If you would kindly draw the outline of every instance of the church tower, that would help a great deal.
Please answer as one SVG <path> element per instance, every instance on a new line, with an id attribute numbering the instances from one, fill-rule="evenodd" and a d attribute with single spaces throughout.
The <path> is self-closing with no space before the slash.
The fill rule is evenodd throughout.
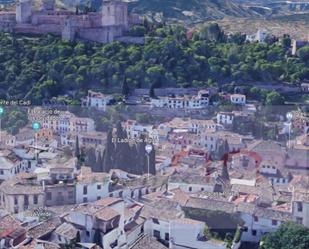
<path id="1" fill-rule="evenodd" d="M 26 23 L 30 22 L 31 17 L 32 13 L 32 4 L 31 0 L 18 0 L 16 8 L 16 19 L 17 23 Z"/>
<path id="2" fill-rule="evenodd" d="M 102 26 L 112 26 L 116 25 L 116 26 L 120 25 L 124 27 L 124 29 L 128 29 L 128 4 L 120 0 L 103 0 L 102 15 Z"/>

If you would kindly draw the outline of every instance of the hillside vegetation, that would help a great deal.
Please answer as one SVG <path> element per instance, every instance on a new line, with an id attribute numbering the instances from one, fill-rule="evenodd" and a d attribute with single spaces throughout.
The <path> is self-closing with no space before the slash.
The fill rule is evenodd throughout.
<path id="1" fill-rule="evenodd" d="M 244 42 L 244 36 L 237 34 L 228 39 L 216 24 L 202 28 L 200 33 L 195 33 L 192 40 L 187 40 L 186 31 L 182 26 L 155 26 L 146 22 L 143 26 L 137 26 L 130 31 L 132 35 L 146 35 L 145 45 L 129 45 L 118 42 L 104 45 L 79 42 L 70 43 L 61 41 L 60 38 L 49 35 L 41 37 L 33 37 L 17 36 L 13 34 L 0 33 L 0 98 L 11 99 L 18 99 L 25 98 L 30 99 L 35 103 L 39 103 L 45 98 L 49 99 L 54 96 L 69 94 L 73 95 L 75 99 L 79 99 L 90 88 L 102 89 L 104 91 L 114 91 L 126 94 L 133 89 L 143 87 L 155 88 L 162 87 L 201 87 L 232 82 L 250 82 L 261 81 L 266 83 L 287 81 L 294 84 L 303 79 L 309 79 L 309 47 L 305 47 L 299 50 L 299 57 L 290 57 L 287 52 L 290 42 L 288 37 L 284 38 L 282 44 L 275 43 L 270 39 L 267 44 L 248 44 Z"/>

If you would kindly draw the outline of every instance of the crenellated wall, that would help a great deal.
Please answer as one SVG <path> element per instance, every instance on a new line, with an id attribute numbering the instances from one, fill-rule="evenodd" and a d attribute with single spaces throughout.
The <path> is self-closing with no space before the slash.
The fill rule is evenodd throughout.
<path id="1" fill-rule="evenodd" d="M 11 12 L 0 13 L 0 31 L 14 32 L 18 33 L 35 34 L 43 34 L 52 33 L 57 35 L 61 35 L 64 40 L 73 40 L 77 38 L 96 42 L 107 43 L 114 41 L 115 39 L 123 36 L 124 32 L 128 29 L 129 25 L 138 24 L 142 22 L 138 15 L 128 16 L 128 4 L 119 0 L 103 0 L 103 7 L 101 12 L 91 12 L 87 14 L 77 14 L 73 11 L 63 10 L 55 10 L 55 0 L 43 0 L 43 1 L 40 11 L 32 11 L 32 0 L 18 0 L 15 14 Z"/>

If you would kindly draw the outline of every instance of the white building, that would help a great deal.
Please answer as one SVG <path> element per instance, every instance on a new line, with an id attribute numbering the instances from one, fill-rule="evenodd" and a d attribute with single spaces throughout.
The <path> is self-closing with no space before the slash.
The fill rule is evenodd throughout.
<path id="1" fill-rule="evenodd" d="M 285 185 L 289 184 L 289 183 L 292 178 L 292 176 L 288 170 L 284 166 L 280 165 L 274 161 L 270 160 L 266 160 L 262 161 L 259 167 L 259 172 L 268 179 L 274 185 Z"/>
<path id="2" fill-rule="evenodd" d="M 159 139 L 159 133 L 157 129 L 152 125 L 148 125 L 140 124 L 135 120 L 128 120 L 122 124 L 123 127 L 127 133 L 128 138 L 131 139 L 135 139 L 140 138 L 140 137 L 142 134 L 146 136 L 146 137 L 150 139 L 156 144 L 158 143 Z"/>
<path id="3" fill-rule="evenodd" d="M 175 96 L 173 95 L 165 97 L 153 98 L 151 100 L 151 107 L 154 108 L 158 108 L 179 109 L 201 109 L 206 108 L 209 104 L 209 95 L 210 95 L 209 91 L 205 90 L 200 90 L 196 96 L 187 96 L 189 95 Z"/>
<path id="4" fill-rule="evenodd" d="M 269 208 L 265 208 L 257 207 L 256 204 L 246 203 L 240 203 L 237 208 L 240 213 L 241 218 L 244 222 L 242 235 L 241 238 L 242 241 L 255 242 L 259 242 L 264 235 L 271 232 L 275 232 L 283 222 L 286 222 L 292 220 L 291 212 L 286 212 L 275 210 Z"/>
<path id="5" fill-rule="evenodd" d="M 203 120 L 193 119 L 189 119 L 189 123 L 190 127 L 189 128 L 189 132 L 200 134 L 204 131 L 208 130 L 209 131 L 215 131 L 219 129 L 220 129 L 219 125 L 217 124 L 212 120 Z"/>
<path id="6" fill-rule="evenodd" d="M 216 183 L 215 179 L 211 178 L 206 178 L 205 176 L 201 175 L 193 174 L 179 173 L 173 175 L 169 177 L 168 188 L 169 190 L 178 189 L 179 189 L 186 193 L 210 192 L 214 192 L 215 191 Z"/>
<path id="7" fill-rule="evenodd" d="M 250 42 L 255 42 L 264 43 L 268 34 L 268 32 L 264 30 L 259 29 L 255 34 L 248 35 L 246 36 L 246 40 Z"/>
<path id="8" fill-rule="evenodd" d="M 102 93 L 96 92 L 89 90 L 87 95 L 86 98 L 82 99 L 82 106 L 89 107 L 93 107 L 99 109 L 97 110 L 101 110 L 106 111 L 106 106 L 111 103 L 112 100 L 114 99 L 112 95 L 106 95 Z"/>
<path id="9" fill-rule="evenodd" d="M 205 223 L 191 219 L 185 218 L 183 213 L 179 204 L 166 198 L 163 198 L 145 205 L 140 216 L 146 219 L 145 225 L 145 233 L 156 238 L 161 241 L 170 248 L 175 249 L 195 248 L 198 249 L 225 249 L 226 245 L 224 242 L 214 241 L 204 236 L 203 231 L 205 227 Z"/>
<path id="10" fill-rule="evenodd" d="M 44 206 L 45 195 L 43 187 L 39 185 L 35 185 L 33 182 L 33 174 L 24 174 L 22 175 L 15 176 L 5 181 L 0 185 L 0 206 L 8 212 L 12 214 L 22 212 L 29 209 L 36 208 Z"/>
<path id="11" fill-rule="evenodd" d="M 170 244 L 172 249 L 184 249 L 188 248 L 203 249 L 225 249 L 227 245 L 223 242 L 208 240 L 205 239 L 203 232 L 205 227 L 205 223 L 195 220 L 184 218 L 179 218 L 181 219 L 174 220 L 170 222 L 170 232 L 171 242 Z"/>
<path id="12" fill-rule="evenodd" d="M 69 112 L 61 112 L 57 118 L 47 117 L 42 120 L 43 121 L 39 120 L 36 121 L 41 121 L 42 123 L 43 128 L 50 129 L 54 132 L 58 133 L 73 132 L 90 132 L 95 130 L 95 127 L 94 120 L 89 118 L 83 118 L 77 117 L 73 114 Z"/>
<path id="13" fill-rule="evenodd" d="M 37 163 L 35 160 L 31 160 L 34 158 L 24 159 L 20 158 L 15 152 L 8 150 L 4 150 L 0 151 L 0 181 L 2 181 L 8 179 L 17 174 L 23 172 L 32 172 L 36 169 L 37 165 Z"/>
<path id="14" fill-rule="evenodd" d="M 80 174 L 77 179 L 75 187 L 76 195 L 76 203 L 82 203 L 93 202 L 98 200 L 103 199 L 109 196 L 109 186 L 110 178 L 109 174 L 105 173 L 97 173 L 91 172 L 91 168 L 89 167 L 82 167 L 81 170 Z"/>
<path id="15" fill-rule="evenodd" d="M 230 96 L 230 100 L 232 104 L 243 105 L 247 104 L 246 103 L 246 96 L 242 94 L 233 94 L 231 95 Z"/>
<path id="16" fill-rule="evenodd" d="M 217 113 L 217 123 L 219 124 L 228 125 L 232 125 L 233 123 L 234 118 L 234 114 L 231 112 L 221 112 Z"/>
<path id="17" fill-rule="evenodd" d="M 309 193 L 305 190 L 297 190 L 293 192 L 292 207 L 293 219 L 296 223 L 301 224 L 309 228 Z"/>
<path id="18" fill-rule="evenodd" d="M 93 203 L 82 204 L 69 213 L 65 218 L 67 222 L 72 224 L 78 229 L 80 233 L 81 243 L 93 243 L 96 238 L 101 238 L 101 243 L 105 249 L 119 248 L 120 245 L 124 245 L 126 243 L 125 239 L 124 226 L 124 201 L 118 198 L 111 198 L 109 197 L 104 199 L 99 200 Z"/>
<path id="19" fill-rule="evenodd" d="M 240 135 L 235 133 L 224 131 L 210 132 L 206 131 L 201 134 L 198 142 L 203 148 L 207 148 L 209 152 L 210 151 L 215 151 L 216 149 L 217 143 L 222 140 L 224 141 L 227 140 L 229 147 L 230 152 L 239 150 L 245 147 L 243 136 Z"/>

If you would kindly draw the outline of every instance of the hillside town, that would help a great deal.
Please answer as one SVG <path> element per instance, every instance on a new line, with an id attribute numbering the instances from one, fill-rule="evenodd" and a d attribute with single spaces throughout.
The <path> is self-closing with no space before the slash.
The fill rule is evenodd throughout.
<path id="1" fill-rule="evenodd" d="M 309 33 L 291 35 L 297 31 L 282 33 L 277 26 L 274 33 L 262 27 L 250 31 L 240 30 L 230 22 L 226 31 L 211 19 L 207 25 L 185 25 L 193 14 L 189 11 L 182 11 L 187 20 L 176 24 L 172 11 L 165 20 L 163 13 L 147 13 L 143 16 L 131 10 L 149 1 L 100 0 L 97 9 L 87 3 L 70 5 L 69 1 L 44 0 L 40 1 L 18 0 L 7 9 L 0 10 L 0 249 L 275 249 L 291 249 L 302 240 L 302 249 L 309 249 L 309 66 Z M 259 21 L 268 22 L 270 7 L 261 8 L 242 0 L 247 8 L 230 4 L 233 11 L 266 12 Z M 265 245 L 265 238 L 277 232 L 287 247 Z M 308 9 L 308 3 L 288 1 L 282 4 L 290 9 Z M 286 237 L 281 233 L 281 229 L 291 225 L 294 230 Z M 298 237 L 293 238 L 293 246 L 287 243 L 298 232 Z M 279 11 L 279 2 L 274 4 L 274 11 Z M 296 229 L 306 229 L 303 234 Z"/>
<path id="2" fill-rule="evenodd" d="M 81 106 L 77 112 L 49 107 L 27 107 L 28 123 L 14 135 L 2 129 L 0 140 L 0 248 L 117 248 L 121 249 L 158 248 L 236 249 L 241 248 L 257 248 L 263 235 L 277 230 L 281 224 L 290 221 L 309 227 L 309 191 L 308 161 L 309 145 L 308 135 L 309 123 L 304 110 L 300 109 L 286 112 L 283 105 L 274 119 L 264 124 L 274 133 L 266 137 L 251 129 L 261 116 L 261 105 L 248 99 L 239 89 L 233 94 L 226 94 L 214 88 L 204 89 L 155 89 L 153 98 L 140 89 L 123 103 L 136 111 L 152 113 L 157 121 L 139 121 L 131 118 L 123 119 L 106 131 L 98 131 L 95 119 L 78 115 L 84 112 L 103 115 L 120 103 L 114 102 L 114 96 L 89 90 L 87 97 L 81 100 Z M 230 110 L 222 110 L 215 104 L 223 100 Z M 3 107 L 5 115 L 9 115 L 10 107 Z M 221 97 L 214 101 L 213 94 Z M 265 116 L 273 114 L 265 112 Z"/>

